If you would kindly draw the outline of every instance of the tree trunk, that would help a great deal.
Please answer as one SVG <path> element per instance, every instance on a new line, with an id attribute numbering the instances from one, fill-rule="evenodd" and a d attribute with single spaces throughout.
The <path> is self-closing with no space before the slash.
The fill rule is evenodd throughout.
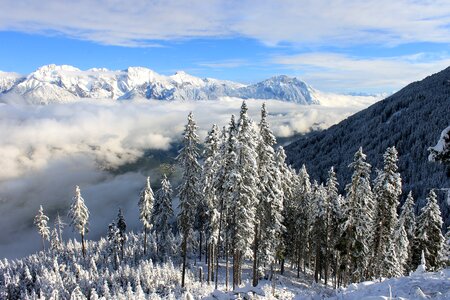
<path id="1" fill-rule="evenodd" d="M 82 245 L 82 250 L 83 258 L 85 258 L 86 254 L 85 245 L 84 236 L 83 232 L 81 235 Z"/>
<path id="2" fill-rule="evenodd" d="M 257 254 L 259 245 L 258 232 L 258 224 L 255 224 L 254 246 L 253 249 L 253 277 L 252 284 L 255 288 L 256 287 L 258 283 L 257 264 Z"/>
<path id="3" fill-rule="evenodd" d="M 185 284 L 185 273 L 186 265 L 187 247 L 187 234 L 184 234 L 183 238 L 182 247 L 183 264 L 182 265 L 182 280 L 181 287 L 184 288 Z"/>
<path id="4" fill-rule="evenodd" d="M 146 255 L 147 241 L 147 229 L 148 228 L 144 227 L 144 255 Z"/>
<path id="5" fill-rule="evenodd" d="M 44 237 L 42 237 L 42 242 L 43 250 L 45 253 L 45 241 Z"/>
<path id="6" fill-rule="evenodd" d="M 203 233 L 201 229 L 199 232 L 199 262 L 201 262 L 202 258 L 202 247 Z"/>
<path id="7" fill-rule="evenodd" d="M 226 230 L 225 247 L 226 266 L 226 278 L 225 282 L 226 286 L 226 291 L 228 290 L 229 276 L 229 260 L 228 253 L 229 255 L 228 246 L 228 231 Z"/>

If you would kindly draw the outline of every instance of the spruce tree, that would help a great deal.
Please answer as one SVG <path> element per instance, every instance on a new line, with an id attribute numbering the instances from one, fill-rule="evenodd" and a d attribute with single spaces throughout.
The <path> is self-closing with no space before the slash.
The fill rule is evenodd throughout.
<path id="1" fill-rule="evenodd" d="M 146 185 L 140 194 L 140 197 L 138 205 L 139 207 L 139 218 L 143 225 L 144 233 L 144 256 L 147 252 L 147 235 L 148 231 L 152 228 L 151 220 L 153 211 L 154 201 L 154 196 L 153 191 L 150 184 L 150 177 L 147 176 Z"/>
<path id="2" fill-rule="evenodd" d="M 126 228 L 127 226 L 121 209 L 119 208 L 117 220 L 117 226 L 119 237 L 120 247 L 121 257 L 122 261 L 124 257 L 124 247 L 126 239 Z"/>
<path id="3" fill-rule="evenodd" d="M 208 216 L 206 232 L 207 234 L 207 261 L 208 267 L 207 278 L 208 284 L 212 279 L 214 264 L 214 257 L 217 251 L 216 246 L 218 240 L 220 215 L 219 210 L 219 206 L 215 183 L 215 179 L 221 162 L 219 151 L 221 146 L 220 131 L 216 124 L 213 125 L 210 131 L 209 131 L 204 143 L 205 147 L 203 154 L 204 160 L 202 171 L 202 191 L 204 196 L 204 200 L 207 206 Z"/>
<path id="4" fill-rule="evenodd" d="M 437 201 L 437 197 L 433 189 L 431 190 L 427 198 L 427 204 L 421 209 L 421 213 L 417 220 L 417 224 L 415 238 L 413 246 L 413 268 L 419 266 L 421 252 L 424 251 L 426 263 L 427 263 L 427 270 L 435 271 L 443 266 L 443 262 L 444 238 L 441 231 L 443 223 L 440 210 Z"/>
<path id="5" fill-rule="evenodd" d="M 245 100 L 242 105 L 238 125 L 237 148 L 237 158 L 235 167 L 233 177 L 228 184 L 234 185 L 236 189 L 232 199 L 233 206 L 232 217 L 233 227 L 232 234 L 233 248 L 234 252 L 233 259 L 233 289 L 239 285 L 241 277 L 241 267 L 240 262 L 251 253 L 251 247 L 254 237 L 254 223 L 258 193 L 258 175 L 257 171 L 256 134 L 252 122 L 247 113 L 248 109 Z"/>
<path id="6" fill-rule="evenodd" d="M 414 199 L 411 191 L 410 191 L 402 207 L 401 213 L 399 217 L 399 227 L 403 226 L 407 236 L 408 244 L 406 256 L 407 256 L 406 261 L 404 265 L 405 268 L 404 273 L 405 275 L 410 274 L 408 273 L 414 269 L 411 268 L 412 264 L 412 250 L 413 242 L 415 237 L 416 217 L 414 212 L 415 208 Z M 400 236 L 401 235 L 397 234 L 397 241 Z"/>
<path id="7" fill-rule="evenodd" d="M 86 254 L 85 240 L 85 236 L 88 232 L 88 226 L 89 212 L 87 208 L 81 195 L 81 192 L 79 186 L 76 186 L 75 191 L 75 196 L 73 197 L 73 201 L 70 207 L 69 211 L 68 216 L 70 220 L 70 225 L 75 230 L 81 235 L 82 247 L 82 252 L 84 258 Z"/>
<path id="8" fill-rule="evenodd" d="M 254 261 L 253 270 L 253 285 L 256 286 L 258 277 L 257 270 L 258 264 L 272 266 L 281 236 L 282 231 L 284 227 L 282 221 L 283 193 L 281 183 L 281 177 L 280 168 L 276 159 L 273 145 L 277 142 L 267 121 L 267 112 L 264 103 L 261 110 L 261 120 L 259 126 L 259 140 L 256 148 L 258 175 L 257 199 L 255 203 L 257 210 L 254 224 L 253 257 Z M 283 151 L 283 158 L 280 152 L 280 165 L 285 156 Z"/>
<path id="9" fill-rule="evenodd" d="M 45 240 L 49 240 L 50 236 L 50 230 L 48 226 L 47 225 L 49 218 L 44 214 L 42 206 L 42 204 L 39 209 L 37 214 L 34 219 L 34 223 L 38 230 L 38 232 L 42 239 L 42 244 L 44 252 L 45 250 Z"/>
<path id="10" fill-rule="evenodd" d="M 173 191 L 170 183 L 165 174 L 161 182 L 161 187 L 157 194 L 155 201 L 155 208 L 153 216 L 153 228 L 157 238 L 158 248 L 159 254 L 163 254 L 164 261 L 171 256 L 172 252 L 172 245 L 170 244 L 172 241 L 172 230 L 171 221 L 173 218 L 172 197 Z"/>
<path id="11" fill-rule="evenodd" d="M 192 112 L 188 116 L 188 121 L 183 134 L 183 146 L 177 158 L 178 161 L 182 169 L 182 180 L 179 189 L 179 196 L 180 202 L 179 206 L 180 210 L 178 217 L 178 223 L 182 237 L 182 255 L 183 259 L 182 272 L 182 287 L 184 287 L 185 281 L 185 274 L 187 254 L 187 244 L 194 226 L 195 218 L 200 197 L 199 190 L 199 178 L 201 170 L 200 166 L 197 160 L 198 156 L 198 146 L 199 140 L 196 132 L 197 128 Z"/>
<path id="12" fill-rule="evenodd" d="M 374 192 L 376 201 L 376 213 L 374 221 L 373 256 L 373 262 L 372 266 L 375 276 L 379 276 L 388 277 L 395 273 L 391 268 L 399 268 L 398 263 L 398 259 L 394 259 L 395 253 L 391 253 L 390 245 L 396 243 L 394 232 L 398 222 L 397 212 L 397 208 L 399 204 L 399 198 L 402 191 L 401 178 L 397 168 L 398 154 L 395 147 L 389 147 L 383 156 L 384 160 L 384 166 L 383 170 L 379 172 L 375 182 Z M 388 262 L 386 258 L 392 258 L 393 262 Z"/>
<path id="13" fill-rule="evenodd" d="M 354 156 L 354 161 L 348 166 L 354 170 L 351 183 L 346 186 L 347 195 L 343 204 L 343 211 L 344 219 L 341 227 L 342 233 L 339 243 L 339 248 L 343 257 L 340 268 L 344 273 L 344 282 L 357 282 L 363 279 L 368 265 L 370 249 L 370 232 L 372 228 L 372 220 L 373 214 L 371 207 L 373 196 L 370 183 L 370 173 L 371 165 L 366 162 L 366 156 L 360 147 Z"/>

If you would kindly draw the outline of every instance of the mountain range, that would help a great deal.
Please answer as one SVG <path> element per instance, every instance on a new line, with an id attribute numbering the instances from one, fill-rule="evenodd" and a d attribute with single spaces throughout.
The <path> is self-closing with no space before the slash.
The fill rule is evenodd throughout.
<path id="1" fill-rule="evenodd" d="M 404 196 L 411 190 L 420 208 L 424 205 L 426 196 L 431 188 L 437 189 L 440 200 L 441 208 L 445 221 L 445 227 L 450 225 L 450 209 L 445 200 L 445 191 L 440 189 L 450 188 L 450 169 L 441 164 L 428 161 L 428 148 L 435 145 L 438 140 L 443 129 L 450 125 L 450 67 L 442 71 L 417 82 L 411 83 L 396 93 L 351 116 L 337 124 L 325 130 L 318 132 L 312 132 L 301 137 L 286 147 L 287 161 L 297 169 L 305 164 L 312 178 L 322 181 L 326 180 L 328 170 L 331 166 L 335 167 L 342 191 L 351 180 L 352 170 L 347 166 L 352 162 L 354 154 L 360 146 L 367 155 L 367 159 L 372 165 L 374 170 L 383 168 L 383 154 L 388 146 L 396 146 L 399 154 L 399 172 L 401 173 Z"/>
<path id="2" fill-rule="evenodd" d="M 44 104 L 56 102 L 76 100 L 82 98 L 105 99 L 126 99 L 143 98 L 161 100 L 214 100 L 223 97 L 232 97 L 244 99 L 254 98 L 259 99 L 273 99 L 287 101 L 302 104 L 320 104 L 316 90 L 297 78 L 283 75 L 273 77 L 255 84 L 246 85 L 234 82 L 209 78 L 201 78 L 190 75 L 182 71 L 178 72 L 171 76 L 164 76 L 144 67 L 130 67 L 125 70 L 113 71 L 102 68 L 91 69 L 83 71 L 72 66 L 64 65 L 45 65 L 25 77 L 15 73 L 0 72 L 0 94 L 7 95 L 20 95 L 34 103 Z"/>

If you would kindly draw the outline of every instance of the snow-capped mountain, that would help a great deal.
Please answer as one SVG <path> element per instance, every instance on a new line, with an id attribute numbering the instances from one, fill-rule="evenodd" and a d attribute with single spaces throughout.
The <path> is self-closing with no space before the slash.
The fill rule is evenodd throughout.
<path id="1" fill-rule="evenodd" d="M 82 98 L 105 99 L 125 99 L 142 98 L 162 100 L 214 100 L 223 97 L 234 97 L 244 99 L 254 98 L 261 99 L 274 99 L 302 104 L 316 104 L 320 103 L 311 87 L 299 79 L 285 76 L 277 76 L 255 84 L 248 85 L 227 81 L 208 78 L 199 78 L 180 71 L 171 76 L 164 76 L 144 67 L 130 67 L 125 70 L 113 71 L 102 68 L 83 71 L 77 68 L 66 65 L 45 65 L 25 77 L 12 73 L 0 72 L 0 94 L 17 94 L 22 96 L 33 103 L 44 103 L 71 101 Z"/>

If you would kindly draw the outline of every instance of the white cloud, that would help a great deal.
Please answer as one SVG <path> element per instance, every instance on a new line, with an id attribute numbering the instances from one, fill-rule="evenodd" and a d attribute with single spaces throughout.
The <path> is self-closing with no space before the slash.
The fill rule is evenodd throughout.
<path id="1" fill-rule="evenodd" d="M 431 74 L 442 70 L 450 65 L 450 54 L 444 54 L 434 55 L 419 53 L 414 55 L 394 57 L 376 58 L 362 58 L 333 53 L 306 53 L 298 55 L 282 56 L 274 57 L 272 62 L 288 68 L 305 74 L 300 76 L 309 83 L 320 89 L 339 91 L 388 91 L 396 90 L 408 84 L 413 81 L 419 80 Z"/>
<path id="2" fill-rule="evenodd" d="M 300 1 L 296 0 L 280 1 L 272 0 L 222 1 L 218 0 L 206 1 L 199 0 L 191 1 L 174 0 L 160 1 L 131 0 L 127 2 L 98 0 L 65 1 L 51 0 L 34 1 L 30 0 L 20 1 L 5 0 L 0 2 L 0 30 L 14 30 L 33 33 L 62 34 L 77 38 L 106 44 L 136 47 L 156 45 L 154 40 L 166 40 L 208 37 L 246 36 L 272 45 L 284 42 L 297 44 L 338 45 L 377 43 L 386 44 L 397 44 L 421 41 L 450 43 L 450 2 L 445 0 L 429 1 L 400 0 L 396 1 L 376 0 Z"/>
<path id="3" fill-rule="evenodd" d="M 199 127 L 199 133 L 202 140 L 214 122 L 221 126 L 227 125 L 231 114 L 239 115 L 241 100 L 225 99 L 221 101 L 181 102 L 155 101 L 83 101 L 66 104 L 42 106 L 31 106 L 7 104 L 0 104 L 0 210 L 2 214 L 0 221 L 0 252 L 2 256 L 17 257 L 39 249 L 39 237 L 32 225 L 33 218 L 41 203 L 52 219 L 58 210 L 64 217 L 71 200 L 74 185 L 79 184 L 91 213 L 91 228 L 89 238 L 94 239 L 104 234 L 108 223 L 116 216 L 119 205 L 124 209 L 130 229 L 139 230 L 137 203 L 139 191 L 145 180 L 145 175 L 150 174 L 155 182 L 159 180 L 156 170 L 142 169 L 137 166 L 127 172 L 110 172 L 112 168 L 135 162 L 143 155 L 146 149 L 168 149 L 171 143 L 180 138 L 188 113 L 192 110 Z M 270 113 L 269 120 L 275 133 L 280 136 L 288 136 L 294 133 L 308 131 L 313 127 L 327 127 L 363 108 L 362 106 L 342 107 L 304 106 L 276 101 L 266 101 Z M 254 121 L 259 121 L 260 100 L 248 100 L 249 112 Z M 66 236 L 71 232 L 66 229 Z"/>

